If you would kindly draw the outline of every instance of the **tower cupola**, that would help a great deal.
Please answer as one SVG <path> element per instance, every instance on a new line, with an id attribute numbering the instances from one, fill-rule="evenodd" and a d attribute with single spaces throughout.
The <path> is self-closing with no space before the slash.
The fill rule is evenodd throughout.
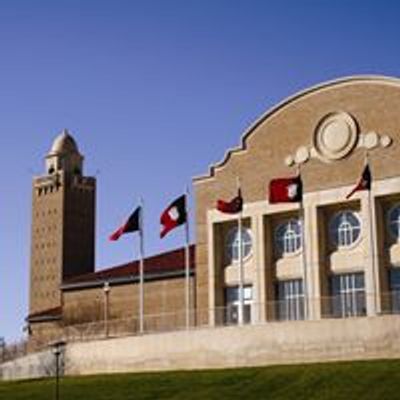
<path id="1" fill-rule="evenodd" d="M 80 153 L 76 142 L 67 129 L 64 129 L 55 139 L 47 156 L 46 157 L 46 170 L 49 175 L 53 174 L 59 171 L 63 171 L 66 173 L 70 173 L 78 175 L 82 175 L 83 159 L 84 158 Z"/>

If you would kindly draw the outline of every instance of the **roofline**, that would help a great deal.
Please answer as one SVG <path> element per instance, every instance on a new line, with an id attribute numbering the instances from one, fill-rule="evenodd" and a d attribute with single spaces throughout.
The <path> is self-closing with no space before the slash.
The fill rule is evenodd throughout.
<path id="1" fill-rule="evenodd" d="M 137 275 L 131 275 L 129 276 L 103 278 L 95 280 L 89 280 L 81 282 L 69 283 L 62 284 L 60 287 L 62 291 L 70 291 L 88 288 L 92 288 L 103 287 L 107 281 L 110 285 L 119 285 L 132 283 L 136 283 L 140 281 L 140 277 Z M 185 275 L 185 270 L 174 271 L 150 274 L 144 276 L 144 281 L 151 281 L 163 279 L 168 279 L 180 277 Z M 190 275 L 194 276 L 195 272 L 194 268 L 190 268 Z"/>
<path id="2" fill-rule="evenodd" d="M 61 314 L 59 315 L 46 315 L 29 317 L 28 315 L 25 320 L 29 323 L 31 323 L 48 322 L 61 320 L 62 316 Z"/>
<path id="3" fill-rule="evenodd" d="M 224 166 L 229 160 L 233 154 L 238 153 L 247 149 L 247 145 L 246 142 L 248 138 L 257 127 L 269 117 L 283 108 L 290 103 L 300 98 L 315 92 L 319 90 L 328 88 L 333 86 L 355 82 L 370 81 L 370 82 L 374 81 L 383 83 L 400 85 L 400 78 L 392 77 L 381 75 L 354 75 L 326 81 L 312 86 L 287 97 L 276 105 L 270 108 L 263 114 L 242 133 L 241 138 L 241 144 L 238 146 L 227 150 L 222 160 L 211 165 L 208 172 L 204 175 L 195 176 L 192 179 L 193 184 L 197 184 L 212 178 L 215 176 L 215 171 Z"/>

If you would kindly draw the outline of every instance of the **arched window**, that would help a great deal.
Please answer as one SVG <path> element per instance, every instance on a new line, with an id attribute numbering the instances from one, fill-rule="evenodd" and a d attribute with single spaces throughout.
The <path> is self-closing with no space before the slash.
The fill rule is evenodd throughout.
<path id="1" fill-rule="evenodd" d="M 338 212 L 332 219 L 330 225 L 330 233 L 332 241 L 339 247 L 348 247 L 355 243 L 360 236 L 361 226 L 360 221 L 356 213 L 349 210 Z"/>
<path id="2" fill-rule="evenodd" d="M 230 229 L 227 235 L 225 245 L 227 262 L 231 263 L 239 261 L 239 231 L 237 227 Z M 241 233 L 242 231 L 242 257 L 244 258 L 250 255 L 252 248 L 252 240 L 250 230 L 246 228 L 242 228 Z"/>
<path id="3" fill-rule="evenodd" d="M 400 205 L 397 205 L 391 209 L 389 213 L 389 222 L 388 220 L 389 226 L 389 230 L 395 239 L 399 240 L 400 238 Z"/>
<path id="4" fill-rule="evenodd" d="M 296 252 L 301 248 L 302 244 L 302 234 L 301 223 L 299 219 L 291 219 L 279 225 L 278 226 L 275 232 L 275 241 L 278 251 L 280 255 L 287 255 L 292 254 Z"/>

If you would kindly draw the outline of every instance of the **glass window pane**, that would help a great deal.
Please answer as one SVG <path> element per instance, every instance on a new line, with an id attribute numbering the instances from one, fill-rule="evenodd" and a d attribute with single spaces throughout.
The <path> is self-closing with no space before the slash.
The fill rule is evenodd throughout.
<path id="1" fill-rule="evenodd" d="M 390 286 L 391 290 L 400 289 L 400 269 L 392 268 L 390 271 Z"/>
<path id="2" fill-rule="evenodd" d="M 292 254 L 299 250 L 301 247 L 302 242 L 301 238 L 302 234 L 301 223 L 299 219 L 291 219 L 277 226 L 275 233 L 275 244 L 277 252 L 280 255 Z"/>
<path id="3" fill-rule="evenodd" d="M 390 210 L 389 215 L 389 226 L 390 232 L 395 239 L 399 240 L 400 238 L 400 205 L 396 206 Z"/>
<path id="4" fill-rule="evenodd" d="M 366 315 L 366 306 L 364 282 L 364 273 L 353 273 L 349 274 L 342 274 L 331 277 L 332 311 L 333 316 L 338 317 L 346 317 Z"/>
<path id="5" fill-rule="evenodd" d="M 228 263 L 235 262 L 239 261 L 239 234 L 238 229 L 239 228 L 235 227 L 228 232 L 225 243 L 225 250 L 226 258 Z M 241 235 L 242 233 L 242 257 L 244 258 L 250 255 L 252 248 L 252 241 L 250 231 L 246 228 L 242 228 Z"/>
<path id="6" fill-rule="evenodd" d="M 239 296 L 239 286 L 233 287 L 227 287 L 225 290 L 225 322 L 229 324 L 233 324 L 238 322 L 238 316 L 240 303 Z M 243 289 L 243 323 L 251 322 L 252 291 L 252 286 L 245 286 Z"/>
<path id="7" fill-rule="evenodd" d="M 294 280 L 282 281 L 277 284 L 277 309 L 278 319 L 283 320 L 297 320 L 304 319 L 304 304 L 303 285 L 302 280 Z"/>
<path id="8" fill-rule="evenodd" d="M 226 298 L 228 303 L 238 301 L 239 297 L 239 292 L 237 287 L 228 287 L 230 288 L 226 288 Z"/>
<path id="9" fill-rule="evenodd" d="M 355 275 L 355 288 L 360 289 L 364 289 L 364 274 L 362 273 L 358 273 L 356 274 Z"/>
<path id="10" fill-rule="evenodd" d="M 348 210 L 337 213 L 332 219 L 329 226 L 331 241 L 340 247 L 346 247 L 352 245 L 359 237 L 361 228 L 359 219 L 356 213 L 352 211 Z"/>

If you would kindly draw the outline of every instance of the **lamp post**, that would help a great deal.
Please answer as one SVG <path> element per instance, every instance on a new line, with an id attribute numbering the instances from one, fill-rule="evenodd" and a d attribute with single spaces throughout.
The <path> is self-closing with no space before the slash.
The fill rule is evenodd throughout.
<path id="1" fill-rule="evenodd" d="M 105 337 L 107 338 L 109 334 L 108 324 L 109 310 L 109 300 L 110 286 L 108 281 L 107 280 L 104 284 L 103 290 L 104 292 L 104 323 Z"/>
<path id="2" fill-rule="evenodd" d="M 63 348 L 66 342 L 60 341 L 57 342 L 53 343 L 53 353 L 55 357 L 55 377 L 56 381 L 55 390 L 55 400 L 59 400 L 59 388 L 60 368 L 60 357 L 62 353 Z"/>

